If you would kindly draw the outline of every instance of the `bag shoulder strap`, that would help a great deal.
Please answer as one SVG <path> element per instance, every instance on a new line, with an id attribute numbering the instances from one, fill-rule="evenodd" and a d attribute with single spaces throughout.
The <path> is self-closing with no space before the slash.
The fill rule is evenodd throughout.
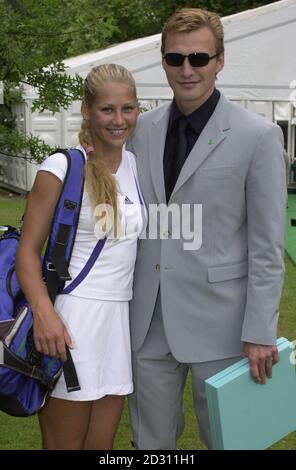
<path id="1" fill-rule="evenodd" d="M 46 281 L 48 278 L 47 274 L 51 272 L 56 272 L 59 281 L 71 280 L 68 269 L 76 234 L 79 218 L 84 185 L 84 167 L 85 159 L 83 154 L 80 150 L 74 149 L 65 150 L 60 148 L 57 152 L 62 153 L 67 157 L 67 170 L 60 196 L 56 206 L 43 263 L 43 270 Z M 50 292 L 51 300 L 54 302 L 59 286 L 58 284 L 56 292 Z"/>
<path id="2" fill-rule="evenodd" d="M 77 229 L 82 201 L 84 184 L 84 170 L 85 158 L 82 152 L 77 149 L 59 149 L 54 152 L 63 153 L 67 159 L 67 170 L 60 196 L 56 206 L 45 254 L 43 261 L 43 271 L 50 299 L 54 303 L 57 293 L 66 280 L 71 280 L 68 270 Z M 69 391 L 79 390 L 80 388 L 75 368 L 69 349 L 66 347 L 67 360 L 63 365 L 64 372 L 67 389 Z"/>

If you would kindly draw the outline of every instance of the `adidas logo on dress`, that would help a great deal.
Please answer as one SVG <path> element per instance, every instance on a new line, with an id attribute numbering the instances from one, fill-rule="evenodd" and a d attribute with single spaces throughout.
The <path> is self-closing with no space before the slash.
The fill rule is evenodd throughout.
<path id="1" fill-rule="evenodd" d="M 126 196 L 125 195 L 125 199 L 124 203 L 127 204 L 133 204 L 133 202 Z"/>

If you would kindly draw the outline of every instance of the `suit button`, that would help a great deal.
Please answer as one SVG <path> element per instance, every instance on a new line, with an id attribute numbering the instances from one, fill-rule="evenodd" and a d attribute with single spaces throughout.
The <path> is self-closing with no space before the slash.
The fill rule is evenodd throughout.
<path id="1" fill-rule="evenodd" d="M 160 266 L 158 263 L 155 267 L 156 272 L 157 271 L 160 271 Z"/>

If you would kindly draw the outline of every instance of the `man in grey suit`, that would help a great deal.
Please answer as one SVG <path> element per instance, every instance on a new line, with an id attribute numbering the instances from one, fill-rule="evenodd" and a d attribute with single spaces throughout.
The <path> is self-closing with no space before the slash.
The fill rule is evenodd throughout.
<path id="1" fill-rule="evenodd" d="M 135 273 L 134 295 L 130 310 L 135 392 L 128 398 L 134 445 L 137 449 L 174 449 L 183 427 L 182 395 L 188 371 L 192 373 L 193 399 L 201 436 L 207 446 L 211 447 L 204 380 L 246 355 L 253 379 L 261 385 L 272 375 L 272 365 L 279 360 L 276 346 L 278 311 L 284 271 L 283 262 L 284 227 L 286 200 L 285 173 L 282 132 L 278 126 L 236 104 L 229 102 L 215 87 L 215 78 L 224 66 L 223 28 L 218 15 L 203 10 L 186 8 L 175 13 L 164 26 L 162 37 L 163 67 L 175 96 L 172 103 L 140 115 L 137 128 L 129 143 L 129 148 L 136 154 L 141 187 L 150 218 L 146 238 L 140 241 Z M 151 236 L 151 228 L 158 216 L 154 208 L 167 206 L 169 213 L 164 231 L 162 220 L 158 221 L 158 237 Z M 188 231 L 193 235 L 192 246 L 188 241 Z M 177 224 L 181 225 L 180 236 L 176 236 Z M 186 231 L 183 222 L 189 222 L 191 228 Z M 180 219 L 175 216 L 178 208 Z"/>

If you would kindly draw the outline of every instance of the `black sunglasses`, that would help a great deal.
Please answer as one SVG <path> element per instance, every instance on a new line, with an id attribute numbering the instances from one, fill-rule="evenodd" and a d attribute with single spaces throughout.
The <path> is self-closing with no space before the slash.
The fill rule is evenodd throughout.
<path id="1" fill-rule="evenodd" d="M 176 67 L 180 67 L 184 62 L 186 57 L 188 57 L 189 62 L 192 67 L 203 67 L 207 65 L 208 65 L 209 61 L 214 58 L 218 56 L 220 52 L 212 56 L 211 57 L 208 53 L 200 52 L 202 53 L 195 52 L 197 53 L 191 53 L 188 55 L 184 55 L 180 53 L 176 53 L 172 52 L 170 53 L 166 53 L 163 57 L 167 64 L 167 65 Z"/>

